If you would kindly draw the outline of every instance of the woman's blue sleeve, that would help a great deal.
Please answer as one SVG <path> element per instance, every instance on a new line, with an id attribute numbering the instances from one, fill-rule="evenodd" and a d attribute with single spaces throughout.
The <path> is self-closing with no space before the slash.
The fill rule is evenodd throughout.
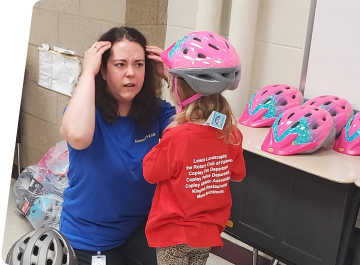
<path id="1" fill-rule="evenodd" d="M 160 99 L 161 101 L 161 108 L 159 120 L 160 130 L 161 134 L 168 125 L 173 121 L 173 117 L 175 114 L 175 108 L 169 103 L 164 100 Z"/>

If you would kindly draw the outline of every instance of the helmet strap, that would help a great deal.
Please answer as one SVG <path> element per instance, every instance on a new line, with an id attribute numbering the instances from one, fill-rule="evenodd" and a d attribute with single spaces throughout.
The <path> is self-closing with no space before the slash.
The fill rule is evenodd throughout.
<path id="1" fill-rule="evenodd" d="M 183 107 L 190 104 L 191 103 L 203 96 L 203 94 L 199 93 L 196 94 L 187 99 L 182 102 L 180 100 L 177 89 L 177 76 L 174 77 L 175 94 L 178 101 L 179 105 L 178 113 L 181 113 Z"/>

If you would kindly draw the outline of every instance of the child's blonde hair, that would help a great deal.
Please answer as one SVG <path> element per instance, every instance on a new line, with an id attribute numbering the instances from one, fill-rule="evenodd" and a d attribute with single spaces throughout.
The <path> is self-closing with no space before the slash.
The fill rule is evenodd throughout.
<path id="1" fill-rule="evenodd" d="M 222 130 L 220 131 L 219 138 L 223 138 L 225 144 L 233 144 L 237 145 L 241 143 L 241 139 L 238 134 L 234 136 L 232 126 L 238 124 L 233 114 L 229 104 L 223 95 L 219 94 L 214 94 L 201 97 L 188 105 L 182 107 L 182 112 L 175 114 L 175 121 L 180 124 L 187 122 L 195 122 L 202 119 L 207 120 L 210 116 L 213 111 L 215 111 L 226 115 L 225 123 Z M 187 99 L 196 94 L 196 93 L 183 78 L 177 76 L 177 90 L 180 101 L 182 102 Z M 174 78 L 172 75 L 169 89 L 171 93 L 175 93 L 174 90 Z"/>

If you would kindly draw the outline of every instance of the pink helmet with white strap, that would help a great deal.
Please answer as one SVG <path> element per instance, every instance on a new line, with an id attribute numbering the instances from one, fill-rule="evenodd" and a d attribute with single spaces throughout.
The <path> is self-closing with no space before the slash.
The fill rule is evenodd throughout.
<path id="1" fill-rule="evenodd" d="M 335 129 L 333 120 L 329 112 L 324 109 L 312 106 L 307 106 L 301 105 L 287 110 L 284 112 L 276 119 L 264 141 L 261 147 L 262 150 L 272 154 L 281 155 L 304 154 L 311 153 L 326 145 L 327 146 L 332 145 L 335 139 Z"/>
<path id="2" fill-rule="evenodd" d="M 360 112 L 358 112 L 352 116 L 343 129 L 340 136 L 335 143 L 332 149 L 340 153 L 357 156 L 360 155 Z"/>
<path id="3" fill-rule="evenodd" d="M 353 109 L 349 102 L 345 99 L 336 96 L 330 95 L 323 95 L 321 96 L 315 97 L 306 101 L 303 105 L 310 105 L 326 109 L 330 113 L 333 118 L 336 131 L 336 137 L 340 134 L 342 129 L 351 117 L 353 114 Z"/>
<path id="4" fill-rule="evenodd" d="M 176 80 L 178 76 L 183 78 L 197 94 L 188 99 L 183 102 L 179 100 L 180 108 L 189 104 L 204 95 L 217 94 L 222 92 L 227 89 L 232 90 L 236 89 L 239 85 L 241 73 L 241 61 L 234 47 L 223 37 L 208 31 L 199 31 L 188 34 L 180 40 L 170 46 L 167 50 L 163 51 L 160 55 L 164 63 L 168 68 L 170 73 L 175 76 L 175 93 L 178 97 L 177 93 Z"/>
<path id="5" fill-rule="evenodd" d="M 269 85 L 264 87 L 254 94 L 245 108 L 243 113 L 238 120 L 240 124 L 245 125 L 249 127 L 262 127 L 271 126 L 279 115 L 288 109 L 297 106 L 301 105 L 303 101 L 303 97 L 300 91 L 296 87 L 283 84 L 275 84 L 273 85 Z"/>

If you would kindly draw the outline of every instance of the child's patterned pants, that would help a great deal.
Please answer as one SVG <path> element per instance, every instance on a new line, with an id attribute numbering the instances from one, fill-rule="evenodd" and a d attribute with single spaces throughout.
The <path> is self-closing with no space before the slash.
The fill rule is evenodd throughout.
<path id="1" fill-rule="evenodd" d="M 157 257 L 158 265 L 205 265 L 208 258 L 209 257 L 209 253 L 211 249 L 210 247 L 201 248 L 197 248 L 191 247 L 186 244 L 177 245 L 168 247 L 162 247 L 156 248 Z"/>

